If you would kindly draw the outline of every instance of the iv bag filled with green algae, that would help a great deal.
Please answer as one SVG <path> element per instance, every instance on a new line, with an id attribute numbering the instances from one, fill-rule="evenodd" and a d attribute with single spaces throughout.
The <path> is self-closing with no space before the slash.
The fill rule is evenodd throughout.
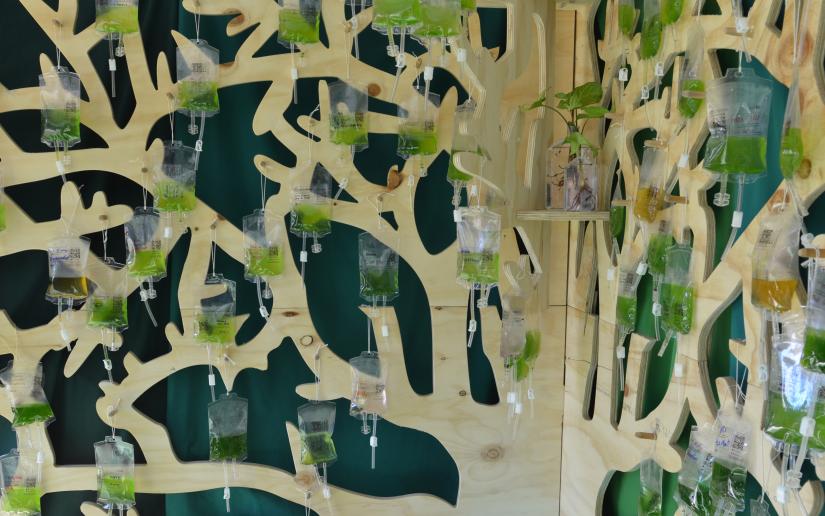
<path id="1" fill-rule="evenodd" d="M 34 449 L 24 450 L 12 449 L 9 453 L 0 457 L 0 468 L 2 495 L 0 502 L 0 508 L 4 514 L 32 516 L 41 515 L 41 506 L 40 499 L 42 495 L 41 479 L 41 466 L 37 460 L 37 453 Z"/>
<path id="2" fill-rule="evenodd" d="M 241 462 L 247 458 L 248 401 L 231 392 L 221 396 L 215 401 L 209 404 L 208 409 L 209 437 L 209 460 L 214 462 L 231 461 Z"/>
<path id="3" fill-rule="evenodd" d="M 294 187 L 292 193 L 292 205 L 290 231 L 298 236 L 311 236 L 322 237 L 331 233 L 332 208 L 333 204 L 330 192 L 330 184 L 318 183 L 308 187 Z"/>
<path id="4" fill-rule="evenodd" d="M 194 336 L 197 342 L 209 345 L 213 344 L 223 346 L 235 343 L 236 283 L 219 275 L 209 275 L 204 284 L 205 289 L 217 287 L 222 291 L 217 294 L 209 296 L 201 295 L 199 307 L 195 311 L 195 321 Z"/>
<path id="5" fill-rule="evenodd" d="M 645 0 L 644 4 L 643 21 L 640 44 L 640 58 L 647 59 L 655 57 L 659 52 L 662 41 L 662 21 L 660 11 L 660 0 Z"/>
<path id="6" fill-rule="evenodd" d="M 124 442 L 119 436 L 108 436 L 102 441 L 94 444 L 97 475 L 97 501 L 107 510 L 117 509 L 121 511 L 127 510 L 135 505 L 134 448 L 132 444 Z"/>
<path id="7" fill-rule="evenodd" d="M 704 103 L 705 93 L 705 85 L 702 79 L 702 69 L 705 49 L 704 44 L 705 35 L 701 25 L 698 21 L 691 24 L 688 30 L 686 51 L 682 67 L 679 88 L 678 110 L 685 119 L 691 119 L 698 113 Z"/>
<path id="8" fill-rule="evenodd" d="M 361 151 L 368 147 L 368 135 L 369 131 L 368 120 L 368 94 L 360 88 L 342 81 L 335 81 L 329 85 L 330 107 L 330 141 L 335 144 L 348 147 L 353 151 Z"/>
<path id="9" fill-rule="evenodd" d="M 68 301 L 70 306 L 75 302 L 83 300 L 88 296 L 89 288 L 86 272 L 90 243 L 89 239 L 81 237 L 66 236 L 52 240 L 47 247 L 49 263 L 49 275 L 50 281 L 46 296 L 47 300 L 54 302 Z"/>
<path id="10" fill-rule="evenodd" d="M 422 94 L 415 94 L 400 107 L 398 113 L 400 124 L 398 130 L 398 144 L 397 151 L 398 155 L 406 159 L 412 156 L 429 156 L 438 153 L 438 138 L 437 131 L 438 111 L 440 103 L 440 96 L 431 92 L 427 98 Z"/>
<path id="11" fill-rule="evenodd" d="M 671 223 L 669 217 L 664 217 L 652 224 L 648 225 L 649 239 L 647 251 L 647 259 L 649 267 L 649 271 L 651 275 L 660 279 L 664 277 L 666 266 L 666 258 L 668 249 L 675 244 L 675 240 L 672 235 L 671 230 Z"/>
<path id="12" fill-rule="evenodd" d="M 138 16 L 138 0 L 96 0 L 96 14 L 95 27 L 97 31 L 106 34 L 127 34 L 139 32 Z"/>
<path id="13" fill-rule="evenodd" d="M 399 295 L 398 275 L 399 257 L 397 252 L 369 233 L 362 233 L 359 237 L 359 262 L 360 284 L 360 296 L 366 301 L 373 303 L 390 301 Z"/>
<path id="14" fill-rule="evenodd" d="M 280 7 L 278 18 L 279 22 L 278 41 L 288 47 L 293 45 L 319 43 L 320 39 L 321 0 L 278 0 Z"/>
<path id="15" fill-rule="evenodd" d="M 15 368 L 15 362 L 13 359 L 0 374 L 0 381 L 8 394 L 13 414 L 12 427 L 20 427 L 35 423 L 47 424 L 55 418 L 42 386 L 42 364 L 38 363 L 34 369 L 24 369 L 22 365 Z"/>
<path id="16" fill-rule="evenodd" d="M 177 96 L 177 110 L 188 116 L 212 116 L 219 112 L 218 84 L 219 76 L 219 51 L 204 40 L 191 40 L 182 46 L 178 47 L 176 53 L 178 89 Z"/>
<path id="17" fill-rule="evenodd" d="M 488 286 L 497 284 L 499 279 L 499 260 L 501 233 L 501 216 L 485 208 L 460 208 L 460 221 L 456 223 L 459 248 L 457 268 L 457 276 L 459 283 L 470 286 L 477 285 Z"/>
<path id="18" fill-rule="evenodd" d="M 373 28 L 378 31 L 384 34 L 390 32 L 394 34 L 398 34 L 403 30 L 408 33 L 413 29 L 417 28 L 421 23 L 421 9 L 420 0 L 373 0 Z"/>
<path id="19" fill-rule="evenodd" d="M 816 404 L 813 413 L 815 424 L 813 433 L 808 442 L 808 448 L 815 450 L 825 450 L 825 393 L 818 384 L 816 374 L 804 369 L 800 363 L 802 355 L 805 329 L 803 318 L 796 314 L 788 313 L 782 317 L 782 333 L 773 341 L 769 373 L 769 389 L 765 414 L 765 433 L 774 441 L 799 446 L 802 440 L 800 431 L 803 418 L 807 416 L 812 403 Z"/>
<path id="20" fill-rule="evenodd" d="M 173 213 L 184 214 L 194 210 L 197 202 L 196 195 L 196 149 L 185 146 L 182 142 L 173 140 L 163 142 L 163 158 L 154 167 L 153 179 L 154 183 L 153 192 L 155 208 L 162 213 Z"/>
<path id="21" fill-rule="evenodd" d="M 730 68 L 724 77 L 712 81 L 707 88 L 708 125 L 710 136 L 707 142 L 704 163 L 706 169 L 719 174 L 719 181 L 730 181 L 732 176 L 744 179 L 746 183 L 755 180 L 766 171 L 767 134 L 769 122 L 772 90 L 770 81 L 756 76 L 752 70 Z"/>
<path id="22" fill-rule="evenodd" d="M 752 430 L 749 422 L 738 414 L 733 406 L 721 408 L 714 426 L 717 430 L 714 454 L 715 459 L 712 468 L 710 493 L 711 498 L 718 509 L 730 513 L 744 510 L 748 464 L 748 448 Z"/>
<path id="23" fill-rule="evenodd" d="M 125 330 L 128 326 L 127 308 L 128 286 L 128 280 L 127 271 L 124 265 L 109 259 L 89 266 L 90 272 L 94 280 L 94 289 L 84 306 L 87 313 L 87 323 L 89 327 L 118 332 Z"/>
<path id="24" fill-rule="evenodd" d="M 315 465 L 324 464 L 329 465 L 337 460 L 337 454 L 332 438 L 336 414 L 336 407 L 334 403 L 325 401 L 311 401 L 298 408 L 298 422 L 301 444 L 300 460 L 303 465 Z"/>
<path id="25" fill-rule="evenodd" d="M 681 243 L 669 248 L 666 255 L 666 267 L 661 296 L 662 312 L 662 323 L 665 329 L 682 334 L 689 333 L 692 325 L 695 302 L 695 288 L 691 275 L 691 267 L 692 249 L 688 246 Z"/>
<path id="26" fill-rule="evenodd" d="M 419 0 L 421 24 L 415 29 L 414 34 L 421 38 L 447 38 L 457 36 L 462 32 L 461 12 L 462 8 L 460 0 Z"/>
<path id="27" fill-rule="evenodd" d="M 804 156 L 804 149 L 801 125 L 801 115 L 799 81 L 798 74 L 796 74 L 789 90 L 783 124 L 783 131 L 780 146 L 780 169 L 785 179 L 792 179 L 796 174 L 802 164 Z"/>
<path id="28" fill-rule="evenodd" d="M 809 277 L 808 284 L 808 297 L 806 307 L 806 323 L 805 340 L 801 362 L 806 369 L 815 373 L 825 373 L 825 263 L 815 260 L 809 268 L 808 273 Z"/>
<path id="29" fill-rule="evenodd" d="M 273 278 L 282 275 L 284 268 L 285 244 L 286 236 L 282 218 L 263 210 L 255 210 L 252 214 L 245 216 L 243 222 L 245 258 L 245 279 L 255 282 L 257 278 Z"/>
<path id="30" fill-rule="evenodd" d="M 675 23 L 681 17 L 684 6 L 685 0 L 660 0 L 661 4 L 661 13 L 660 13 L 662 25 L 665 26 Z"/>
<path id="31" fill-rule="evenodd" d="M 39 76 L 41 107 L 41 141 L 50 147 L 58 149 L 72 147 L 80 142 L 80 115 L 79 111 L 81 87 L 81 82 L 78 75 L 60 67 L 56 67 L 50 71 Z"/>
<path id="32" fill-rule="evenodd" d="M 652 458 L 646 458 L 640 465 L 640 496 L 638 510 L 638 516 L 662 516 L 662 479 L 663 471 L 660 465 Z"/>
<path id="33" fill-rule="evenodd" d="M 129 275 L 143 280 L 160 280 L 166 276 L 166 258 L 160 218 L 158 211 L 151 208 L 137 208 L 131 220 L 125 224 L 125 231 L 128 254 L 127 263 Z"/>
<path id="34" fill-rule="evenodd" d="M 711 428 L 694 426 L 691 431 L 689 445 L 684 457 L 682 468 L 679 473 L 676 500 L 680 507 L 688 514 L 714 514 L 714 504 L 710 495 L 710 482 L 714 460 L 715 434 Z"/>

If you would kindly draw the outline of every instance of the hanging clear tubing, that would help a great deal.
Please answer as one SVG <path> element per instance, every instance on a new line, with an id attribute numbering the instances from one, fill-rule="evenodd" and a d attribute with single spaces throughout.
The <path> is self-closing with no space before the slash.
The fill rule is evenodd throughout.
<path id="1" fill-rule="evenodd" d="M 286 236 L 282 218 L 264 210 L 257 210 L 243 218 L 244 245 L 245 257 L 244 261 L 245 269 L 245 278 L 249 281 L 255 283 L 260 315 L 265 319 L 269 318 L 269 313 L 264 305 L 263 299 L 272 297 L 270 285 L 272 281 L 282 276 L 284 269 L 285 244 Z"/>
<path id="2" fill-rule="evenodd" d="M 451 184 L 453 188 L 452 204 L 455 211 L 460 205 L 462 192 L 473 179 L 474 175 L 482 176 L 486 163 L 491 159 L 487 151 L 479 144 L 479 127 L 474 122 L 477 112 L 477 104 L 469 97 L 465 102 L 456 108 L 455 119 L 452 144 L 447 172 L 447 179 Z"/>
<path id="3" fill-rule="evenodd" d="M 290 49 L 292 64 L 290 71 L 290 75 L 293 82 L 293 103 L 298 104 L 297 83 L 299 76 L 298 64 L 295 59 L 296 46 L 303 46 L 318 43 L 320 39 L 321 0 L 278 0 L 279 8 L 278 42 Z"/>
<path id="4" fill-rule="evenodd" d="M 209 45 L 205 40 L 195 39 L 187 42 L 176 50 L 178 88 L 176 100 L 177 104 L 177 111 L 189 118 L 190 122 L 188 129 L 189 134 L 198 136 L 195 146 L 196 153 L 195 160 L 195 169 L 197 169 L 203 146 L 206 118 L 217 114 L 220 109 L 218 92 L 219 70 L 220 59 L 219 50 Z"/>
<path id="5" fill-rule="evenodd" d="M 460 220 L 456 223 L 459 248 L 457 263 L 457 281 L 470 290 L 470 321 L 468 329 L 468 347 L 471 347 L 477 327 L 475 308 L 486 308 L 490 291 L 499 281 L 499 259 L 501 232 L 501 216 L 485 208 L 460 208 L 458 211 Z M 476 304 L 475 295 L 476 288 L 480 291 L 479 298 Z"/>
<path id="6" fill-rule="evenodd" d="M 370 435 L 371 459 L 371 469 L 375 469 L 376 453 L 378 444 L 377 431 L 378 419 L 384 415 L 388 407 L 386 389 L 388 369 L 376 352 L 367 351 L 350 360 L 352 376 L 352 391 L 350 409 L 350 415 L 361 421 L 363 434 Z M 372 420 L 372 430 L 368 423 Z"/>
<path id="7" fill-rule="evenodd" d="M 652 312 L 654 316 L 654 327 L 657 340 L 661 340 L 660 327 L 660 318 L 662 314 L 662 306 L 660 296 L 662 281 L 665 275 L 667 250 L 676 243 L 672 235 L 671 222 L 668 214 L 663 213 L 661 218 L 655 222 L 646 226 L 646 233 L 648 237 L 646 252 L 647 258 L 648 271 L 653 278 L 653 299 Z"/>
<path id="8" fill-rule="evenodd" d="M 71 164 L 71 160 L 68 149 L 80 143 L 80 103 L 81 81 L 78 75 L 59 66 L 39 76 L 41 107 L 41 142 L 55 150 L 55 162 L 57 170 L 64 183 L 66 182 L 66 171 Z"/>
<path id="9" fill-rule="evenodd" d="M 312 238 L 313 242 L 311 249 L 314 255 L 320 253 L 322 249 L 319 239 L 331 233 L 332 222 L 333 201 L 330 197 L 331 187 L 329 174 L 321 168 L 315 168 L 310 181 L 310 186 L 294 186 L 292 193 L 292 203 L 290 221 L 290 232 L 302 238 L 302 247 L 299 260 L 301 264 L 301 278 L 305 279 L 305 267 L 308 260 L 308 254 L 306 249 L 307 239 Z"/>
<path id="10" fill-rule="evenodd" d="M 738 182 L 737 208 L 733 215 L 731 235 L 726 250 L 730 249 L 742 224 L 743 215 L 741 208 L 743 184 L 755 181 L 765 173 L 766 167 L 767 134 L 769 122 L 772 90 L 770 81 L 756 76 L 752 69 L 728 69 L 724 77 L 711 81 L 707 89 L 708 124 L 710 135 L 706 145 L 704 167 L 714 173 L 722 189 L 714 197 L 714 205 L 719 206 L 728 206 L 730 195 L 726 192 L 728 180 Z"/>
<path id="11" fill-rule="evenodd" d="M 392 92 L 389 101 L 394 101 L 401 74 L 406 65 L 405 43 L 406 35 L 411 33 L 422 23 L 419 0 L 373 0 L 373 29 L 387 36 L 389 44 L 387 54 L 395 59 L 396 73 Z M 395 46 L 394 34 L 400 35 L 400 47 Z"/>
<path id="12" fill-rule="evenodd" d="M 151 208 L 136 208 L 132 220 L 126 223 L 125 227 L 126 241 L 128 253 L 127 258 L 127 267 L 130 275 L 139 281 L 140 297 L 154 326 L 157 327 L 157 323 L 148 301 L 157 297 L 157 293 L 154 287 L 154 283 L 166 277 L 166 264 L 165 241 L 163 237 L 161 220 L 158 212 Z"/>
<path id="13" fill-rule="evenodd" d="M 620 258 L 615 320 L 616 320 L 616 356 L 619 368 L 619 390 L 624 392 L 624 361 L 626 357 L 626 349 L 624 345 L 626 339 L 635 329 L 637 318 L 637 288 L 640 277 L 638 273 L 638 262 L 630 258 L 630 247 Z"/>
<path id="14" fill-rule="evenodd" d="M 96 17 L 95 28 L 108 42 L 109 51 L 108 68 L 111 74 L 111 97 L 116 97 L 116 88 L 115 79 L 117 68 L 117 62 L 115 58 L 125 56 L 125 48 L 123 44 L 123 35 L 137 33 L 140 29 L 138 21 L 138 0 L 96 0 Z"/>

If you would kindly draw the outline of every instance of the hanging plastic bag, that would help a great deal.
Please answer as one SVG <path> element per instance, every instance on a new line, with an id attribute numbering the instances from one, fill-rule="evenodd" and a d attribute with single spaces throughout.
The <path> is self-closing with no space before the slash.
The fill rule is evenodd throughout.
<path id="1" fill-rule="evenodd" d="M 362 421 L 362 431 L 365 435 L 370 434 L 369 420 L 372 419 L 372 427 L 370 441 L 370 446 L 372 450 L 371 467 L 375 470 L 375 459 L 376 449 L 378 445 L 377 428 L 378 419 L 384 415 L 387 409 L 387 394 L 386 390 L 387 378 L 387 368 L 380 358 L 377 352 L 367 351 L 350 360 L 352 376 L 352 392 L 350 410 L 350 414 Z"/>
<path id="2" fill-rule="evenodd" d="M 39 76 L 41 107 L 41 141 L 48 146 L 55 149 L 57 171 L 65 179 L 65 171 L 70 164 L 68 149 L 80 143 L 80 114 L 79 110 L 80 102 L 81 83 L 78 75 L 60 67 L 55 67 L 51 71 Z M 63 157 L 59 156 L 62 149 Z"/>
<path id="3" fill-rule="evenodd" d="M 336 413 L 335 403 L 322 401 L 312 401 L 298 408 L 298 421 L 301 440 L 301 464 L 306 465 L 329 465 L 337 460 L 337 453 L 332 438 Z"/>
<path id="4" fill-rule="evenodd" d="M 647 222 L 653 222 L 658 214 L 662 209 L 664 204 L 664 179 L 666 174 L 667 156 L 667 150 L 647 146 L 644 151 L 642 163 L 640 170 L 639 180 L 634 207 L 634 213 L 641 220 Z"/>
<path id="5" fill-rule="evenodd" d="M 310 236 L 318 238 L 328 235 L 331 231 L 332 209 L 331 186 L 329 182 L 328 175 L 320 173 L 313 173 L 313 178 L 310 186 L 298 186 L 293 189 L 290 232 L 298 236 Z"/>
<path id="6" fill-rule="evenodd" d="M 420 11 L 421 25 L 416 28 L 414 32 L 417 37 L 422 38 L 434 38 L 443 39 L 457 36 L 462 33 L 461 12 L 461 0 L 419 0 L 420 4 Z"/>
<path id="7" fill-rule="evenodd" d="M 454 209 L 458 209 L 461 202 L 461 192 L 475 176 L 484 176 L 484 171 L 491 158 L 486 150 L 480 146 L 477 138 L 478 130 L 475 120 L 477 105 L 469 98 L 466 102 L 456 108 L 452 145 L 450 155 L 447 172 L 447 179 L 453 186 L 452 204 Z M 473 188 L 469 187 L 469 197 L 473 196 Z"/>
<path id="8" fill-rule="evenodd" d="M 599 192 L 598 178 L 599 172 L 598 164 L 591 149 L 587 147 L 582 147 L 578 155 L 568 163 L 565 169 L 565 209 L 569 211 L 595 211 L 597 208 Z"/>
<path id="9" fill-rule="evenodd" d="M 686 51 L 681 71 L 681 80 L 679 86 L 679 95 L 678 108 L 681 115 L 686 119 L 692 119 L 699 111 L 704 103 L 705 91 L 705 84 L 701 78 L 703 64 L 705 35 L 701 25 L 698 20 L 691 24 L 688 30 Z"/>
<path id="10" fill-rule="evenodd" d="M 419 0 L 373 0 L 373 28 L 384 34 L 401 34 L 403 38 L 403 31 L 410 33 L 414 29 L 421 24 L 421 8 Z"/>
<path id="11" fill-rule="evenodd" d="M 119 436 L 107 436 L 104 441 L 95 443 L 95 462 L 97 470 L 97 502 L 105 509 L 110 511 L 117 509 L 122 514 L 132 508 L 135 504 L 134 448 L 132 444 L 124 442 Z"/>
<path id="12" fill-rule="evenodd" d="M 360 296 L 366 301 L 374 304 L 380 301 L 384 305 L 398 296 L 399 290 L 398 278 L 399 258 L 398 253 L 384 244 L 369 233 L 362 233 L 359 237 L 359 260 L 360 282 Z"/>
<path id="13" fill-rule="evenodd" d="M 641 485 L 638 512 L 638 516 L 661 516 L 662 512 L 662 481 L 663 471 L 660 465 L 652 458 L 646 458 L 640 465 L 640 481 Z"/>
<path id="14" fill-rule="evenodd" d="M 102 262 L 93 267 L 93 276 L 96 280 L 95 289 L 89 297 L 85 307 L 88 314 L 87 323 L 89 327 L 105 330 L 115 333 L 125 330 L 128 326 L 127 304 L 128 290 L 128 279 L 124 265 L 116 263 L 112 259 Z"/>
<path id="15" fill-rule="evenodd" d="M 38 363 L 33 373 L 25 370 L 15 369 L 15 363 L 13 359 L 0 374 L 0 380 L 10 399 L 13 415 L 12 426 L 16 428 L 37 423 L 46 425 L 54 419 L 54 415 L 42 386 L 42 379 L 43 373 L 42 364 Z"/>
<path id="16" fill-rule="evenodd" d="M 650 235 L 647 250 L 647 256 L 648 270 L 659 285 L 665 275 L 666 263 L 667 250 L 676 244 L 672 234 L 670 217 L 664 217 L 652 224 L 648 225 L 647 231 Z"/>
<path id="17" fill-rule="evenodd" d="M 737 414 L 733 407 L 725 407 L 719 411 L 715 425 L 718 431 L 715 445 L 710 490 L 711 497 L 718 510 L 729 512 L 738 512 L 744 510 L 748 467 L 748 453 L 747 449 L 751 435 L 751 427 L 749 422 Z"/>
<path id="18" fill-rule="evenodd" d="M 50 283 L 46 295 L 47 300 L 58 303 L 66 302 L 69 307 L 76 303 L 85 299 L 89 293 L 88 281 L 86 275 L 86 269 L 90 243 L 87 238 L 66 236 L 51 241 L 47 247 L 49 263 L 49 271 Z"/>
<path id="19" fill-rule="evenodd" d="M 620 0 L 618 7 L 618 23 L 620 32 L 627 38 L 630 40 L 635 32 L 637 17 L 637 12 L 634 0 Z"/>
<path id="20" fill-rule="evenodd" d="M 782 203 L 770 207 L 770 215 L 764 218 L 760 224 L 757 240 L 752 253 L 752 292 L 751 301 L 753 305 L 763 310 L 779 313 L 785 312 L 791 309 L 798 282 L 798 252 L 802 222 L 792 205 Z"/>
<path id="21" fill-rule="evenodd" d="M 268 318 L 269 314 L 263 303 L 263 299 L 272 297 L 272 291 L 266 283 L 283 275 L 286 237 L 282 218 L 263 210 L 255 210 L 252 214 L 244 217 L 243 222 L 245 257 L 245 278 L 255 284 L 259 303 L 259 310 L 263 318 Z"/>
<path id="22" fill-rule="evenodd" d="M 408 159 L 413 156 L 428 156 L 435 155 L 438 151 L 438 136 L 436 130 L 440 97 L 431 92 L 428 96 L 415 94 L 399 108 L 398 116 L 401 120 L 398 130 L 399 137 L 397 151 L 399 156 Z"/>
<path id="23" fill-rule="evenodd" d="M 460 208 L 460 220 L 457 224 L 457 231 L 459 247 L 457 270 L 458 281 L 468 287 L 479 286 L 490 286 L 498 283 L 499 275 L 499 253 L 501 233 L 501 217 L 497 214 L 484 208 Z"/>
<path id="24" fill-rule="evenodd" d="M 354 86 L 342 81 L 335 81 L 329 85 L 330 107 L 330 141 L 334 144 L 348 147 L 353 152 L 362 151 L 368 147 L 368 136 L 369 132 L 368 117 L 368 94 L 360 88 Z"/>
<path id="25" fill-rule="evenodd" d="M 184 114 L 192 117 L 192 125 L 196 116 L 211 116 L 219 112 L 218 82 L 219 72 L 219 51 L 210 45 L 204 40 L 190 40 L 189 44 L 177 48 L 176 54 L 178 87 L 178 110 Z M 190 127 L 190 135 L 194 133 Z"/>
<path id="26" fill-rule="evenodd" d="M 724 77 L 711 81 L 707 93 L 709 138 L 706 145 L 704 164 L 705 168 L 720 175 L 719 181 L 727 181 L 730 175 L 741 177 L 745 182 L 754 181 L 766 171 L 767 134 L 769 123 L 772 90 L 770 81 L 756 76 L 751 69 L 729 69 Z"/>
<path id="27" fill-rule="evenodd" d="M 808 272 L 808 298 L 806 306 L 806 324 L 805 341 L 801 363 L 808 370 L 817 373 L 825 373 L 825 262 L 818 260 L 811 260 Z"/>
<path id="28" fill-rule="evenodd" d="M 209 460 L 213 462 L 243 462 L 247 456 L 248 401 L 231 392 L 220 397 L 208 406 L 209 437 L 210 441 L 209 451 Z"/>
<path id="29" fill-rule="evenodd" d="M 321 0 L 277 0 L 282 9 L 279 10 L 278 41 L 288 47 L 296 45 L 316 43 L 320 42 L 320 30 Z"/>
<path id="30" fill-rule="evenodd" d="M 662 41 L 662 22 L 660 14 L 660 0 L 644 0 L 643 21 L 641 36 L 640 57 L 643 59 L 648 59 L 656 56 L 659 52 Z"/>
<path id="31" fill-rule="evenodd" d="M 813 432 L 808 442 L 808 448 L 815 450 L 825 450 L 825 392 L 816 387 L 815 374 L 804 369 L 800 363 L 802 355 L 805 328 L 803 317 L 789 312 L 782 317 L 782 333 L 774 339 L 770 363 L 769 388 L 765 413 L 765 433 L 776 443 L 782 442 L 799 447 L 802 441 L 801 432 L 803 420 L 812 409 L 811 404 L 815 404 L 813 411 L 815 424 Z"/>
<path id="32" fill-rule="evenodd" d="M 236 330 L 235 324 L 236 308 L 236 285 L 234 281 L 226 279 L 219 275 L 208 277 L 205 286 L 211 286 L 220 285 L 224 288 L 222 293 L 211 297 L 201 298 L 200 305 L 196 315 L 194 336 L 197 342 L 210 345 L 214 344 L 222 346 L 234 343 Z"/>
<path id="33" fill-rule="evenodd" d="M 161 162 L 156 164 L 154 168 L 154 187 L 153 191 L 155 208 L 162 213 L 170 213 L 185 214 L 194 210 L 197 202 L 195 189 L 196 185 L 196 150 L 186 146 L 180 141 L 163 141 L 163 158 Z"/>
<path id="34" fill-rule="evenodd" d="M 691 267 L 692 249 L 688 245 L 678 244 L 668 249 L 666 257 L 666 269 L 662 291 L 663 326 L 670 333 L 688 334 L 692 328 L 695 300 L 695 288 L 691 274 Z"/>
<path id="35" fill-rule="evenodd" d="M 627 213 L 627 207 L 623 204 L 619 204 L 622 200 L 621 189 L 618 185 L 614 191 L 609 214 L 609 225 L 611 238 L 615 249 L 615 253 L 618 253 L 619 244 L 622 242 L 625 228 Z"/>
<path id="36" fill-rule="evenodd" d="M 0 473 L 2 477 L 2 510 L 7 513 L 17 515 L 35 516 L 41 514 L 41 506 L 40 499 L 42 495 L 41 478 L 41 466 L 37 461 L 35 456 L 29 452 L 12 449 L 9 453 L 0 457 Z"/>
<path id="37" fill-rule="evenodd" d="M 160 229 L 161 227 L 159 213 L 153 209 L 137 208 L 131 220 L 125 224 L 126 241 L 128 253 L 127 264 L 130 275 L 139 279 L 158 281 L 166 276 L 166 259 L 163 247 L 163 240 Z"/>
<path id="38" fill-rule="evenodd" d="M 618 327 L 620 335 L 620 341 L 635 330 L 637 319 L 637 289 L 640 278 L 638 274 L 638 263 L 629 258 L 629 252 L 620 258 L 621 261 L 619 269 L 619 285 L 617 293 L 616 310 L 616 323 Z"/>
<path id="39" fill-rule="evenodd" d="M 801 114 L 798 69 L 795 70 L 794 80 L 791 85 L 789 92 L 784 116 L 782 136 L 780 146 L 780 169 L 784 178 L 789 180 L 794 178 L 802 163 L 804 156 L 804 149 L 801 125 Z"/>
<path id="40" fill-rule="evenodd" d="M 108 67 L 111 74 L 111 96 L 116 97 L 115 75 L 117 68 L 116 57 L 123 57 L 125 53 L 125 48 L 123 44 L 123 34 L 139 33 L 138 10 L 138 0 L 96 0 L 96 16 L 95 27 L 98 32 L 102 33 L 104 39 L 108 40 L 109 54 Z M 114 47 L 117 41 L 117 48 Z"/>
<path id="41" fill-rule="evenodd" d="M 685 0 L 661 0 L 661 23 L 663 27 L 674 24 L 678 21 L 682 14 Z"/>
<path id="42" fill-rule="evenodd" d="M 689 445 L 685 455 L 681 469 L 678 476 L 678 484 L 676 500 L 687 514 L 714 514 L 714 504 L 710 495 L 710 482 L 714 460 L 715 436 L 711 428 L 694 426 L 691 431 Z"/>

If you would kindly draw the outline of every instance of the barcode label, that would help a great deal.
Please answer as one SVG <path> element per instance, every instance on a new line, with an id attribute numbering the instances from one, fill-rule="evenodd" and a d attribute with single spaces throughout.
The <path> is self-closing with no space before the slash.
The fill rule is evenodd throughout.
<path id="1" fill-rule="evenodd" d="M 758 246 L 766 247 L 773 246 L 776 242 L 776 231 L 772 229 L 766 228 L 760 232 L 757 242 Z"/>

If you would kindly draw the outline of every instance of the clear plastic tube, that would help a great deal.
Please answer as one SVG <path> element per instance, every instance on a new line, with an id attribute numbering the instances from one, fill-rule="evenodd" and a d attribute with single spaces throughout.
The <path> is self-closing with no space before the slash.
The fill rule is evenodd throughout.
<path id="1" fill-rule="evenodd" d="M 721 259 L 723 260 L 732 247 L 738 235 L 738 231 L 742 224 L 743 213 L 742 210 L 743 194 L 745 175 L 740 173 L 738 180 L 737 197 L 736 209 L 733 216 L 730 235 Z M 727 184 L 723 182 L 722 185 Z"/>

